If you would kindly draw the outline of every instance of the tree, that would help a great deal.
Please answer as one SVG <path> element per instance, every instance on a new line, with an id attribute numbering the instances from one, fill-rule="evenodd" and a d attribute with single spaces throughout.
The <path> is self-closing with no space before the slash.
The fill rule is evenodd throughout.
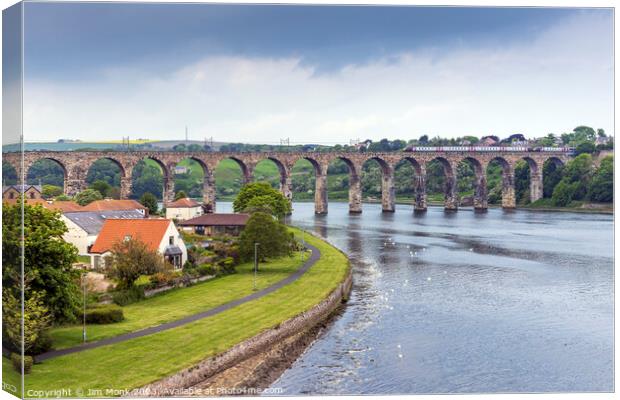
<path id="1" fill-rule="evenodd" d="M 291 206 L 289 201 L 277 190 L 272 188 L 268 183 L 260 182 L 244 185 L 233 202 L 233 208 L 235 212 L 243 212 L 247 210 L 252 199 L 259 197 L 262 199 L 253 201 L 252 207 L 263 206 L 268 206 L 273 210 L 272 214 L 280 219 L 291 212 Z"/>
<path id="2" fill-rule="evenodd" d="M 613 200 L 613 156 L 608 156 L 602 159 L 599 167 L 594 174 L 591 183 L 588 194 L 588 198 L 592 201 L 599 202 L 612 202 Z"/>
<path id="3" fill-rule="evenodd" d="M 575 150 L 575 154 L 578 155 L 586 153 L 590 154 L 595 152 L 596 148 L 594 143 L 589 141 L 585 141 L 585 142 L 580 143 L 576 146 Z"/>
<path id="4" fill-rule="evenodd" d="M 276 220 L 269 214 L 262 212 L 255 212 L 248 220 L 244 229 L 240 235 L 239 240 L 239 252 L 241 259 L 246 261 L 254 258 L 254 244 L 259 242 L 258 256 L 260 261 L 264 261 L 268 258 L 281 256 L 290 252 L 292 239 L 284 225 Z"/>
<path id="5" fill-rule="evenodd" d="M 101 194 L 102 197 L 107 197 L 109 192 L 112 187 L 110 184 L 103 180 L 97 180 L 90 185 L 90 188 L 97 191 Z"/>
<path id="6" fill-rule="evenodd" d="M 45 345 L 41 342 L 46 340 L 46 331 L 50 328 L 51 316 L 44 302 L 42 293 L 38 292 L 32 292 L 26 287 L 28 295 L 24 303 L 24 312 L 23 316 L 24 328 L 23 342 L 25 354 L 30 355 L 37 348 L 44 350 Z M 9 349 L 16 352 L 21 350 L 22 338 L 21 322 L 22 318 L 21 301 L 13 294 L 13 290 L 4 289 L 2 295 L 2 307 L 3 315 L 2 319 L 3 327 L 3 341 Z"/>
<path id="7" fill-rule="evenodd" d="M 553 192 L 552 199 L 552 204 L 559 207 L 564 207 L 569 205 L 573 199 L 575 193 L 578 185 L 578 182 L 570 183 L 564 179 L 557 184 Z"/>
<path id="8" fill-rule="evenodd" d="M 427 134 L 420 136 L 419 140 L 418 138 L 418 142 L 420 145 L 424 145 L 428 144 L 429 138 Z"/>
<path id="9" fill-rule="evenodd" d="M 30 206 L 27 202 L 24 206 L 24 251 L 24 278 L 28 283 L 29 289 L 25 294 L 29 297 L 31 293 L 41 293 L 44 306 L 50 311 L 54 322 L 73 321 L 81 303 L 81 299 L 78 282 L 80 273 L 72 265 L 77 259 L 77 249 L 71 244 L 64 241 L 62 235 L 67 232 L 67 228 L 57 212 L 46 209 L 40 205 Z M 2 247 L 2 280 L 4 289 L 12 288 L 16 289 L 20 287 L 21 223 L 20 203 L 13 205 L 3 205 L 2 230 L 3 234 Z"/>
<path id="10" fill-rule="evenodd" d="M 87 189 L 76 195 L 74 200 L 80 205 L 84 206 L 94 201 L 103 199 L 103 197 L 99 191 L 92 189 Z"/>
<path id="11" fill-rule="evenodd" d="M 175 197 L 175 201 L 180 199 L 188 197 L 185 191 L 181 190 L 177 192 L 176 191 Z"/>
<path id="12" fill-rule="evenodd" d="M 151 193 L 147 192 L 142 195 L 139 202 L 149 210 L 149 214 L 156 214 L 158 209 L 158 207 L 157 198 Z"/>
<path id="13" fill-rule="evenodd" d="M 132 179 L 132 198 L 139 199 L 144 193 L 149 192 L 155 195 L 157 199 L 162 199 L 163 175 L 161 170 L 157 165 L 153 165 L 155 162 L 151 160 L 148 161 L 142 160 L 137 163 L 133 170 Z"/>
<path id="14" fill-rule="evenodd" d="M 118 289 L 128 289 L 132 287 L 137 279 L 142 275 L 148 275 L 164 271 L 170 268 L 168 264 L 164 263 L 162 256 L 156 251 L 150 250 L 145 243 L 135 238 L 127 240 L 120 240 L 114 243 L 111 249 L 111 254 L 106 260 L 106 265 L 109 269 L 108 274 L 119 281 Z"/>
<path id="15" fill-rule="evenodd" d="M 43 185 L 42 188 L 42 196 L 47 199 L 52 198 L 59 196 L 64 193 L 63 192 L 63 188 L 58 186 L 52 185 Z"/>

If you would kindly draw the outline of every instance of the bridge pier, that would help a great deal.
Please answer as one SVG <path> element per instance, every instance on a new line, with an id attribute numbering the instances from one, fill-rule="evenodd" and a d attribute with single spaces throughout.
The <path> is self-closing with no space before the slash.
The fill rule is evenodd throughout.
<path id="1" fill-rule="evenodd" d="M 175 194 L 175 190 L 174 181 L 172 174 L 167 174 L 164 178 L 164 186 L 163 191 L 162 198 L 164 205 L 165 208 L 169 202 L 170 203 L 174 201 Z"/>
<path id="2" fill-rule="evenodd" d="M 473 201 L 473 205 L 475 210 L 486 210 L 488 207 L 488 194 L 486 177 L 483 175 L 477 178 L 475 187 L 475 191 Z"/>
<path id="3" fill-rule="evenodd" d="M 458 201 L 456 193 L 457 184 L 455 175 L 446 175 L 445 192 L 444 209 L 447 211 L 456 211 L 458 208 Z"/>
<path id="4" fill-rule="evenodd" d="M 121 177 L 120 180 L 120 199 L 128 199 L 131 193 L 132 189 L 132 178 L 130 177 Z"/>
<path id="5" fill-rule="evenodd" d="M 212 171 L 208 170 L 209 171 L 205 171 L 203 181 L 203 206 L 206 213 L 214 213 L 216 210 L 216 195 L 215 178 Z"/>
<path id="6" fill-rule="evenodd" d="M 394 175 L 393 168 L 389 167 L 383 171 L 382 176 L 382 212 L 395 212 L 395 198 Z"/>
<path id="7" fill-rule="evenodd" d="M 64 194 L 68 196 L 72 197 L 79 193 L 87 188 L 87 185 L 85 181 L 81 179 L 74 179 L 64 178 Z"/>
<path id="8" fill-rule="evenodd" d="M 321 172 L 316 174 L 315 189 L 315 214 L 327 214 L 328 208 L 327 182 L 327 168 L 323 168 Z"/>
<path id="9" fill-rule="evenodd" d="M 514 170 L 512 169 L 509 171 L 505 171 L 502 175 L 502 208 L 507 209 L 514 209 L 516 206 L 515 192 L 514 179 Z"/>
<path id="10" fill-rule="evenodd" d="M 349 178 L 349 214 L 357 214 L 362 213 L 362 200 L 361 179 L 357 173 L 350 173 Z"/>
<path id="11" fill-rule="evenodd" d="M 285 176 L 281 176 L 280 185 L 280 190 L 283 196 L 288 200 L 289 204 L 293 205 L 292 204 L 293 195 L 292 190 L 292 180 L 291 176 L 289 172 L 285 172 Z"/>
<path id="12" fill-rule="evenodd" d="M 543 177 L 541 172 L 534 172 L 530 169 L 531 173 L 530 178 L 530 201 L 533 202 L 538 200 L 543 197 Z"/>
<path id="13" fill-rule="evenodd" d="M 416 176 L 414 186 L 415 199 L 414 202 L 414 211 L 427 211 L 427 204 L 426 185 L 425 174 L 420 174 Z"/>

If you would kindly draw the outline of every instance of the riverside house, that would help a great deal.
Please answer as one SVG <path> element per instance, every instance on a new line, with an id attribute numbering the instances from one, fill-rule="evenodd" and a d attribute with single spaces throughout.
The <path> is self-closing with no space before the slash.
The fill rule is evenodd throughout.
<path id="1" fill-rule="evenodd" d="M 89 255 L 89 247 L 93 245 L 99 233 L 107 219 L 140 219 L 145 217 L 137 210 L 117 210 L 107 211 L 94 212 L 90 211 L 68 212 L 61 214 L 61 218 L 67 227 L 68 231 L 63 235 L 63 239 L 67 242 L 72 243 L 78 250 L 78 255 Z"/>
<path id="2" fill-rule="evenodd" d="M 192 231 L 198 234 L 210 236 L 226 234 L 229 235 L 238 236 L 245 226 L 249 218 L 249 214 L 236 213 L 205 214 L 192 219 L 180 222 L 179 225 L 184 231 Z"/>
<path id="3" fill-rule="evenodd" d="M 182 198 L 177 200 L 166 205 L 166 218 L 170 219 L 174 219 L 178 221 L 187 220 L 194 218 L 203 214 L 202 205 L 196 201 L 192 199 L 188 198 Z"/>
<path id="4" fill-rule="evenodd" d="M 91 267 L 98 269 L 103 267 L 105 257 L 109 255 L 112 248 L 117 241 L 135 239 L 144 242 L 150 250 L 159 252 L 165 260 L 169 262 L 177 269 L 182 268 L 183 264 L 187 259 L 187 249 L 177 229 L 172 221 L 168 219 L 107 219 L 104 223 L 97 238 L 91 248 L 89 252 L 91 256 Z"/>

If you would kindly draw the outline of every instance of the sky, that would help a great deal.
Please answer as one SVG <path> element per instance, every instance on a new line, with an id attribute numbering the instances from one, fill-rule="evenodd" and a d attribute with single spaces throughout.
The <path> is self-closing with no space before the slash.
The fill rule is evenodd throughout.
<path id="1" fill-rule="evenodd" d="M 588 125 L 613 134 L 613 15 L 611 9 L 303 6 L 82 3 L 29 3 L 24 4 L 24 132 L 27 141 L 55 141 L 61 138 L 88 140 L 118 140 L 122 138 L 183 139 L 187 125 L 190 139 L 278 144 L 283 137 L 294 143 L 345 143 L 357 139 L 413 139 L 422 135 L 450 137 L 496 134 L 501 137 L 520 132 L 529 137 L 570 131 L 578 125 Z"/>

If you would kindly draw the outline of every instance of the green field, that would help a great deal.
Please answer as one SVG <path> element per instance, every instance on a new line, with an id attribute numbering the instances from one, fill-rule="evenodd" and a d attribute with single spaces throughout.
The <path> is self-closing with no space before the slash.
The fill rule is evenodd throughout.
<path id="1" fill-rule="evenodd" d="M 139 387 L 191 366 L 206 358 L 219 354 L 232 346 L 308 309 L 322 300 L 345 278 L 349 265 L 345 255 L 328 244 L 307 234 L 306 241 L 319 248 L 322 254 L 321 259 L 298 280 L 262 298 L 246 303 L 217 315 L 159 333 L 107 346 L 48 360 L 33 367 L 33 372 L 25 377 L 27 390 L 63 388 L 72 390 L 72 396 L 102 396 L 87 389 L 129 389 Z M 19 376 L 10 368 L 4 368 L 4 381 L 15 381 Z M 192 298 L 192 302 L 208 302 L 211 295 L 206 292 L 202 298 Z M 185 307 L 184 300 L 179 302 L 178 307 Z M 76 393 L 77 388 L 82 392 Z"/>
<path id="2" fill-rule="evenodd" d="M 88 341 L 94 341 L 142 329 L 175 320 L 210 309 L 238 298 L 251 294 L 253 290 L 253 262 L 237 265 L 237 273 L 223 276 L 186 288 L 175 289 L 133 304 L 123 307 L 125 320 L 119 323 L 101 325 L 97 324 L 87 324 L 87 335 Z M 265 263 L 259 266 L 261 272 L 257 280 L 257 288 L 262 289 L 284 278 L 301 266 L 301 258 L 298 253 L 291 257 L 285 257 Z M 59 349 L 79 345 L 82 341 L 82 325 L 54 328 L 51 332 L 55 348 Z"/>

